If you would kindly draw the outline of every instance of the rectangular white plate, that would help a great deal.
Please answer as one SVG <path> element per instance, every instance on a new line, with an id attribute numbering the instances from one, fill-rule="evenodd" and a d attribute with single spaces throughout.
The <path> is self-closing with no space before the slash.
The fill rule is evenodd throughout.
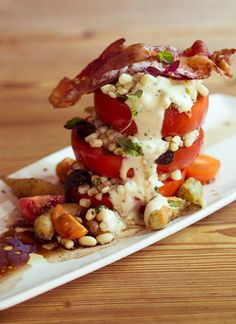
<path id="1" fill-rule="evenodd" d="M 181 217 L 170 223 L 168 227 L 160 231 L 137 235 L 123 239 L 110 245 L 104 247 L 103 249 L 80 258 L 58 263 L 50 263 L 43 261 L 35 264 L 24 272 L 20 280 L 8 289 L 4 288 L 0 285 L 0 310 L 10 307 L 77 278 L 103 267 L 150 245 L 196 222 L 228 204 L 236 199 L 236 155 L 234 151 L 236 147 L 236 98 L 219 94 L 215 94 L 210 97 L 210 106 L 208 115 L 205 126 L 206 136 L 204 148 L 204 152 L 216 157 L 221 160 L 222 166 L 215 182 L 205 187 L 205 197 L 207 204 L 206 208 L 187 216 Z M 67 156 L 73 156 L 71 148 L 66 148 L 48 156 L 39 161 L 16 172 L 11 176 L 18 177 L 41 177 L 51 180 L 55 180 L 54 170 L 56 163 Z M 10 193 L 8 188 L 0 181 L 0 190 L 4 189 L 6 193 L 0 193 L 0 231 L 4 230 L 3 220 L 17 205 L 17 199 Z M 45 168 L 49 169 L 47 171 L 43 170 Z"/>

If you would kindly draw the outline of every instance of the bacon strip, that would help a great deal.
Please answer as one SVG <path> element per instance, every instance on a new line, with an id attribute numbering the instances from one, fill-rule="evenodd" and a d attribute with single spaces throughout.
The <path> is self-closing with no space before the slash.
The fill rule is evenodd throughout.
<path id="1" fill-rule="evenodd" d="M 190 79 L 203 79 L 208 78 L 213 70 L 226 77 L 232 77 L 229 66 L 231 55 L 235 53 L 236 49 L 225 49 L 215 52 L 211 55 L 203 42 L 199 40 L 193 43 L 191 47 L 181 51 L 173 47 L 149 46 L 139 43 L 128 46 L 124 46 L 125 39 L 121 38 L 110 45 L 104 50 L 100 56 L 89 64 L 72 80 L 66 77 L 62 79 L 52 93 L 49 98 L 50 103 L 56 108 L 61 108 L 73 106 L 84 94 L 93 92 L 100 88 L 104 84 L 115 82 L 121 74 L 125 72 L 131 74 L 139 72 L 147 72 L 156 76 L 161 75 L 175 79 L 187 80 Z M 171 69 L 168 64 L 159 61 L 158 53 L 166 50 L 170 51 L 178 63 L 174 63 Z"/>

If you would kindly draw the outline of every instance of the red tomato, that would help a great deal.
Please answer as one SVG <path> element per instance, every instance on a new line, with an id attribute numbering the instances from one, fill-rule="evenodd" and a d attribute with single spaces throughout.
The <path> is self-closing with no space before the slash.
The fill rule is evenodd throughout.
<path id="1" fill-rule="evenodd" d="M 87 169 L 97 174 L 102 175 L 113 178 L 120 178 L 120 170 L 123 158 L 120 156 L 112 154 L 101 148 L 93 148 L 87 143 L 77 135 L 75 127 L 72 131 L 72 136 L 71 140 L 76 159 L 82 163 Z"/>
<path id="2" fill-rule="evenodd" d="M 104 149 L 100 148 L 91 148 L 89 144 L 79 137 L 76 132 L 76 127 L 72 131 L 72 146 L 77 160 L 81 162 L 88 170 L 90 170 L 96 174 L 102 175 L 113 178 L 120 178 L 120 170 L 123 158 L 123 157 L 110 153 Z M 196 140 L 191 147 L 184 147 L 180 149 L 174 153 L 174 158 L 172 163 L 165 165 L 158 165 L 157 169 L 159 173 L 160 172 L 171 172 L 177 169 L 183 169 L 190 165 L 195 159 L 198 155 L 203 141 L 204 134 L 201 128 L 199 136 Z M 131 168 L 128 173 L 129 178 L 133 176 L 133 171 Z"/>
<path id="3" fill-rule="evenodd" d="M 160 165 L 160 163 L 157 168 L 158 172 L 162 172 L 166 173 L 167 172 L 171 172 L 177 169 L 183 169 L 187 167 L 196 159 L 199 154 L 201 147 L 203 143 L 204 133 L 202 129 L 200 129 L 199 137 L 196 140 L 190 147 L 182 147 L 177 150 L 174 154 L 173 162 L 169 164 L 165 165 L 164 164 Z"/>
<path id="4" fill-rule="evenodd" d="M 179 113 L 176 108 L 171 107 L 166 110 L 163 124 L 162 133 L 162 137 L 169 136 L 179 135 L 181 136 L 194 130 L 201 126 L 205 118 L 207 112 L 208 106 L 208 97 L 199 96 L 196 103 L 193 106 L 190 114 L 184 113 Z M 94 95 L 94 102 L 96 110 L 98 117 L 102 120 L 104 124 L 110 125 L 114 129 L 121 131 L 128 125 L 131 119 L 131 114 L 130 109 L 125 103 L 123 99 L 118 98 L 114 99 L 109 96 L 104 94 L 100 91 L 96 91 Z M 126 134 L 133 135 L 137 132 L 137 128 L 135 122 L 132 122 L 131 124 L 125 131 Z"/>
<path id="5" fill-rule="evenodd" d="M 162 129 L 162 136 L 164 137 L 169 136 L 173 136 L 177 135 L 181 136 L 190 132 L 200 127 L 204 121 L 207 113 L 208 107 L 208 97 L 199 96 L 196 102 L 193 106 L 190 114 L 184 113 L 179 113 L 177 109 L 172 107 L 168 108 L 165 112 L 165 116 Z"/>

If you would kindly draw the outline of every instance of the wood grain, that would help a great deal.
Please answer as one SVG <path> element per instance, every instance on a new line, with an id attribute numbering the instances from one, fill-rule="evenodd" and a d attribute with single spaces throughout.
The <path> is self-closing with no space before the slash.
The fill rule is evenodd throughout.
<path id="1" fill-rule="evenodd" d="M 62 129 L 64 121 L 79 113 L 79 109 L 91 102 L 91 97 L 85 98 L 76 108 L 60 111 L 53 111 L 47 100 L 50 91 L 61 77 L 66 75 L 72 77 L 107 44 L 121 36 L 125 36 L 130 43 L 137 41 L 154 44 L 171 44 L 182 47 L 189 46 L 194 39 L 203 38 L 211 49 L 235 46 L 236 23 L 235 18 L 236 4 L 234 0 L 227 1 L 215 0 L 196 1 L 192 0 L 174 1 L 167 0 L 125 1 L 103 0 L 91 2 L 78 0 L 68 1 L 24 0 L 20 1 L 2 0 L 0 4 L 0 27 L 2 31 L 0 38 L 0 91 L 0 176 L 10 173 L 52 152 L 69 145 L 69 133 Z M 109 266 L 10 309 L 0 313 L 0 323 L 104 323 L 236 323 L 236 202 L 228 206 L 198 223 L 160 242 Z M 211 91 L 235 95 L 236 89 L 236 82 L 223 80 L 214 75 L 207 83 Z"/>

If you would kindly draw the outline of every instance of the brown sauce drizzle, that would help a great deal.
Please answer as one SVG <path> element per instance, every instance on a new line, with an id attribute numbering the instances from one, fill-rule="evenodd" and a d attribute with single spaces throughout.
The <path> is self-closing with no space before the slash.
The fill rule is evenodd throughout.
<path id="1" fill-rule="evenodd" d="M 34 233 L 27 231 L 18 233 L 13 227 L 0 236 L 0 279 L 7 274 L 9 274 L 20 267 L 24 265 L 28 262 L 29 258 L 29 254 L 33 252 L 38 252 L 39 249 L 37 240 L 34 237 Z"/>

